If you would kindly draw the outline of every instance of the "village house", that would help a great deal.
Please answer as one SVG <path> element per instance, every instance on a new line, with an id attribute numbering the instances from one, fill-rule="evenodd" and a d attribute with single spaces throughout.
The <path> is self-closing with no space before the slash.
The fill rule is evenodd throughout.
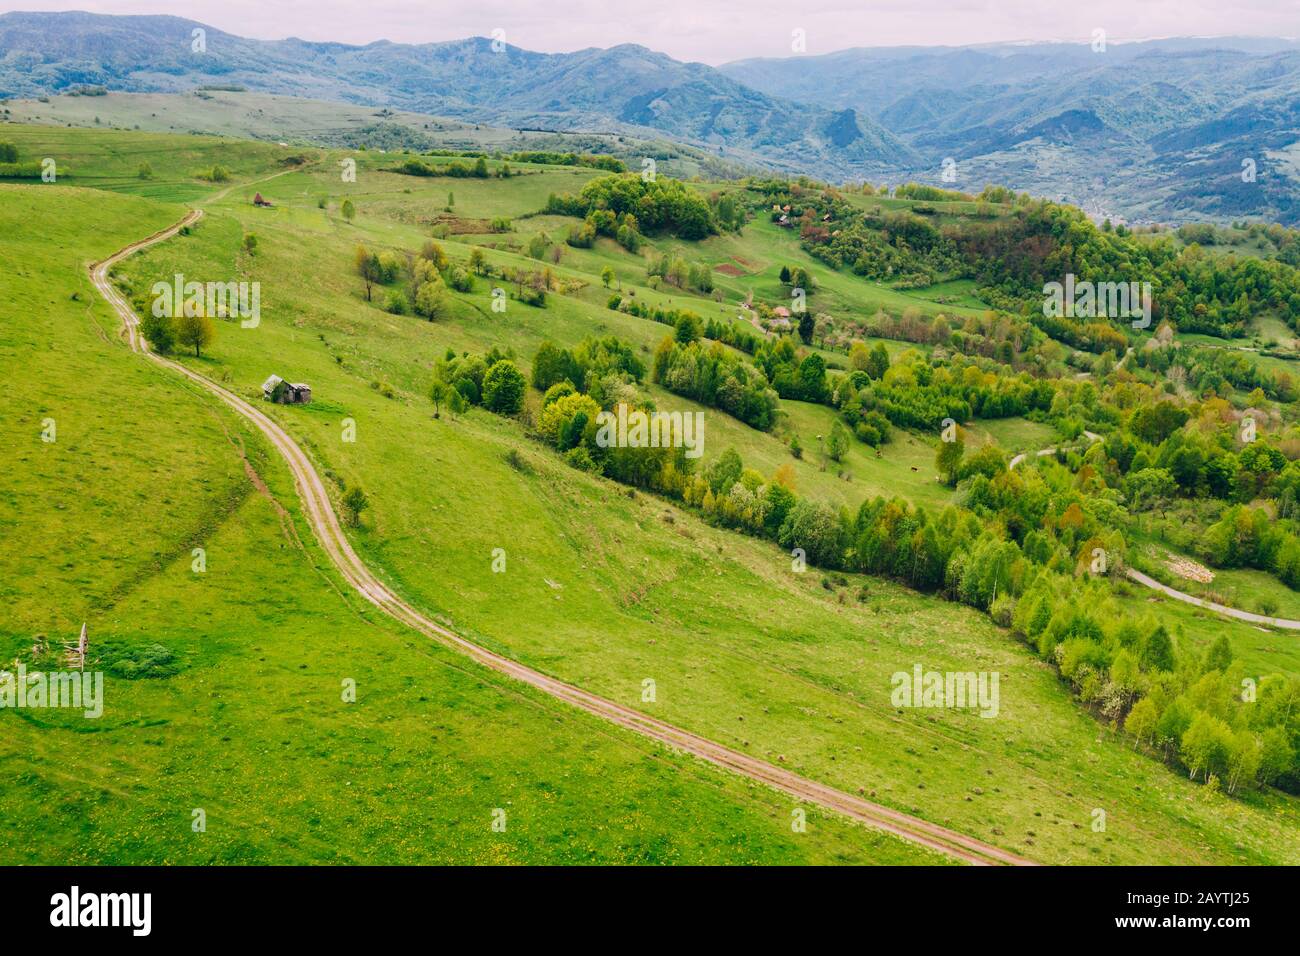
<path id="1" fill-rule="evenodd" d="M 262 385 L 263 396 L 265 400 L 281 404 L 308 404 L 311 400 L 311 387 L 304 383 L 287 383 L 280 376 L 272 374 Z"/>

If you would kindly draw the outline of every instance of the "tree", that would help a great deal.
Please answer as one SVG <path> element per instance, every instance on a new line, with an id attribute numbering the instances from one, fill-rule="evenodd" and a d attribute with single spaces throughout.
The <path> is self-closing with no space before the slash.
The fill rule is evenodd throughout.
<path id="1" fill-rule="evenodd" d="M 801 315 L 799 320 L 798 331 L 800 337 L 804 344 L 811 344 L 815 328 L 815 321 L 813 315 L 809 312 L 805 310 Z"/>
<path id="2" fill-rule="evenodd" d="M 690 312 L 683 312 L 676 322 L 675 331 L 675 340 L 681 345 L 688 345 L 698 340 L 701 333 L 700 322 L 697 316 Z"/>
<path id="3" fill-rule="evenodd" d="M 1291 768 L 1295 759 L 1295 752 L 1288 741 L 1286 730 L 1280 726 L 1270 726 L 1265 729 L 1261 737 L 1261 747 L 1259 777 L 1261 783 L 1270 784 Z"/>
<path id="4" fill-rule="evenodd" d="M 176 321 L 176 341 L 183 346 L 194 348 L 196 357 L 200 357 L 202 348 L 210 344 L 215 339 L 215 326 L 211 319 L 204 315 L 191 315 L 183 313 Z"/>
<path id="5" fill-rule="evenodd" d="M 486 258 L 483 250 L 479 247 L 475 246 L 471 250 L 469 258 L 469 264 L 472 271 L 483 276 L 486 263 Z"/>
<path id="6" fill-rule="evenodd" d="M 1124 728 L 1140 743 L 1144 743 L 1150 740 L 1154 735 L 1158 718 L 1158 712 L 1153 702 L 1148 698 L 1143 698 L 1133 705 L 1124 722 Z"/>
<path id="7" fill-rule="evenodd" d="M 575 391 L 557 396 L 543 408 L 538 425 L 538 432 L 548 442 L 567 451 L 577 445 L 579 441 L 589 430 L 594 441 L 595 427 L 593 423 L 600 412 L 600 406 L 591 397 Z M 580 427 L 573 423 L 580 419 L 582 423 Z"/>
<path id="8" fill-rule="evenodd" d="M 369 507 L 368 497 L 360 487 L 355 485 L 348 488 L 341 501 L 344 512 L 344 519 L 350 525 L 355 527 L 359 525 L 362 513 Z"/>
<path id="9" fill-rule="evenodd" d="M 1222 672 L 1226 672 L 1232 661 L 1233 657 L 1227 635 L 1220 634 L 1211 645 L 1206 654 L 1205 669 Z"/>
<path id="10" fill-rule="evenodd" d="M 891 365 L 888 352 L 883 342 L 877 342 L 871 350 L 866 369 L 868 375 L 874 380 L 880 380 Z"/>
<path id="11" fill-rule="evenodd" d="M 728 447 L 719 457 L 709 464 L 705 471 L 704 476 L 714 494 L 719 495 L 729 492 L 731 488 L 740 478 L 743 471 L 743 462 L 738 452 L 733 447 Z"/>
<path id="12" fill-rule="evenodd" d="M 689 283 L 690 269 L 684 260 L 679 258 L 674 257 L 664 278 L 679 288 L 686 288 Z"/>
<path id="13" fill-rule="evenodd" d="M 1232 731 L 1225 722 L 1204 712 L 1196 714 L 1188 728 L 1181 738 L 1179 756 L 1189 771 L 1189 777 L 1194 780 L 1199 773 L 1206 777 L 1225 768 L 1233 742 Z"/>
<path id="14" fill-rule="evenodd" d="M 435 277 L 418 285 L 413 306 L 414 311 L 431 321 L 443 315 L 447 307 L 448 299 L 445 285 L 439 278 Z"/>
<path id="15" fill-rule="evenodd" d="M 818 354 L 810 353 L 800 362 L 796 374 L 796 380 L 799 393 L 796 397 L 806 401 L 822 403 L 826 399 L 828 392 L 825 361 Z"/>
<path id="16" fill-rule="evenodd" d="M 780 271 L 779 278 L 781 283 L 788 285 L 791 279 L 791 273 L 789 268 L 787 265 L 783 265 Z"/>
<path id="17" fill-rule="evenodd" d="M 448 402 L 450 394 L 454 390 L 445 382 L 438 380 L 432 384 L 430 391 L 430 397 L 435 405 L 435 419 L 440 417 L 442 404 Z"/>
<path id="18" fill-rule="evenodd" d="M 964 454 L 964 441 L 959 431 L 953 441 L 941 441 L 936 456 L 936 467 L 949 486 L 955 486 L 959 475 Z"/>
<path id="19" fill-rule="evenodd" d="M 18 162 L 19 153 L 16 145 L 11 142 L 0 142 L 0 163 L 14 163 Z"/>
<path id="20" fill-rule="evenodd" d="M 1150 444 L 1158 445 L 1175 431 L 1183 426 L 1190 417 L 1190 412 L 1166 400 L 1152 405 L 1143 405 L 1134 412 L 1129 424 L 1130 431 Z"/>
<path id="21" fill-rule="evenodd" d="M 504 359 L 493 364 L 484 377 L 483 386 L 483 404 L 488 409 L 502 415 L 516 415 L 522 406 L 526 383 L 524 377 L 512 361 Z"/>
<path id="22" fill-rule="evenodd" d="M 1143 665 L 1149 670 L 1172 672 L 1174 668 L 1174 651 L 1172 642 L 1166 629 L 1163 624 L 1159 624 L 1148 636 L 1143 646 L 1141 656 Z"/>
<path id="23" fill-rule="evenodd" d="M 1261 768 L 1263 751 L 1260 739 L 1249 730 L 1243 729 L 1232 734 L 1227 746 L 1226 760 L 1227 782 L 1227 793 L 1234 794 L 1242 784 L 1254 784 Z"/>
<path id="24" fill-rule="evenodd" d="M 615 277 L 614 270 L 608 264 L 601 269 L 600 277 L 605 288 L 608 288 Z"/>
<path id="25" fill-rule="evenodd" d="M 801 498 L 791 509 L 781 526 L 778 538 L 781 545 L 788 550 L 795 548 L 802 548 L 809 563 L 826 568 L 837 568 L 841 562 L 840 537 L 841 529 L 839 519 L 834 510 Z"/>
<path id="26" fill-rule="evenodd" d="M 439 243 L 430 239 L 425 241 L 419 254 L 420 258 L 432 264 L 433 268 L 440 272 L 448 268 L 449 261 L 445 251 Z"/>
<path id="27" fill-rule="evenodd" d="M 154 316 L 151 311 L 143 320 L 141 324 L 141 332 L 152 350 L 159 354 L 166 354 L 171 351 L 175 343 L 175 325 L 172 319 L 166 316 Z"/>
<path id="28" fill-rule="evenodd" d="M 532 385 L 539 390 L 545 392 L 556 384 L 567 380 L 572 383 L 580 384 L 581 372 L 576 365 L 572 355 L 568 350 L 559 347 L 547 339 L 540 345 L 534 360 L 532 370 Z"/>
<path id="29" fill-rule="evenodd" d="M 848 448 L 848 435 L 846 430 L 837 419 L 833 423 L 829 434 L 827 446 L 827 453 L 830 458 L 837 462 L 841 461 Z"/>
<path id="30" fill-rule="evenodd" d="M 1144 468 L 1130 473 L 1123 480 L 1124 489 L 1134 510 L 1143 510 L 1147 507 L 1172 497 L 1177 486 L 1172 475 L 1167 468 Z"/>
<path id="31" fill-rule="evenodd" d="M 373 284 L 379 281 L 381 268 L 378 256 L 369 252 L 363 245 L 357 245 L 354 257 L 355 270 L 362 279 L 365 286 L 367 303 L 371 301 Z"/>
<path id="32" fill-rule="evenodd" d="M 344 218 L 350 222 L 355 218 L 355 209 L 354 205 L 350 199 L 345 199 L 342 204 L 341 211 Z"/>

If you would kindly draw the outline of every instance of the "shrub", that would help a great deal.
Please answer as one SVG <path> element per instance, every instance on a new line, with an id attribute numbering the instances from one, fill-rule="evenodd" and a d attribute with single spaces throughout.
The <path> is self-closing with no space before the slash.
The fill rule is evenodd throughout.
<path id="1" fill-rule="evenodd" d="M 116 677 L 129 680 L 167 678 L 180 672 L 180 666 L 173 652 L 161 644 L 123 646 L 113 643 L 103 645 L 101 660 L 104 670 Z"/>
<path id="2" fill-rule="evenodd" d="M 395 315 L 405 315 L 408 311 L 408 304 L 407 299 L 404 293 L 400 291 L 390 291 L 385 302 L 385 311 Z"/>
<path id="3" fill-rule="evenodd" d="M 483 405 L 491 411 L 504 415 L 516 415 L 522 406 L 526 383 L 524 377 L 512 361 L 502 360 L 492 365 L 487 372 L 483 381 Z"/>

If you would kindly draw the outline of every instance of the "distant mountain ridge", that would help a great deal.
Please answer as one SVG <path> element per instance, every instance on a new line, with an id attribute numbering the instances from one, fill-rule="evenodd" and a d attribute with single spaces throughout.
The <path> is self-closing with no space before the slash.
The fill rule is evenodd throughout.
<path id="1" fill-rule="evenodd" d="M 237 83 L 255 91 L 401 108 L 502 125 L 568 130 L 625 128 L 633 132 L 651 131 L 742 158 L 792 170 L 839 166 L 885 169 L 913 162 L 912 150 L 871 121 L 860 120 L 852 108 L 830 109 L 797 104 L 753 90 L 704 64 L 682 63 L 634 44 L 555 55 L 538 53 L 480 38 L 416 45 L 380 41 L 363 46 L 297 40 L 263 41 L 240 38 L 186 19 L 162 16 L 120 17 L 81 13 L 35 14 L 0 14 L 0 94 L 32 96 L 86 84 L 134 92 L 183 91 L 200 84 Z M 204 29 L 205 52 L 192 52 L 192 33 Z"/>
<path id="2" fill-rule="evenodd" d="M 180 17 L 11 12 L 0 16 L 0 96 L 32 97 L 88 85 L 133 92 L 184 92 L 201 85 L 237 84 L 253 91 L 402 109 L 515 128 L 609 133 L 674 140 L 742 164 L 832 179 L 898 183 L 909 178 L 974 192 L 991 181 L 1076 203 L 1093 213 L 1136 220 L 1246 217 L 1300 223 L 1300 49 L 1295 41 L 1250 38 L 1176 39 L 1110 44 L 1100 53 L 1085 44 L 1050 43 L 851 49 L 823 55 L 738 61 L 718 68 L 677 60 L 634 44 L 547 55 L 480 38 L 416 45 L 380 41 L 365 45 L 242 38 Z M 205 30 L 205 52 L 192 51 L 193 31 Z"/>
<path id="3" fill-rule="evenodd" d="M 719 69 L 747 86 L 833 107 L 853 104 L 922 155 L 919 178 L 934 181 L 946 157 L 956 160 L 957 188 L 972 189 L 987 179 L 1041 192 L 1100 210 L 1153 218 L 1260 216 L 1298 222 L 1296 158 L 1300 151 L 1300 43 L 1282 39 L 1228 37 L 1208 39 L 1184 38 L 1107 45 L 1100 51 L 1087 44 L 1041 43 L 955 48 L 864 48 L 814 56 L 737 61 Z M 1254 181 L 1242 181 L 1243 161 L 1254 163 Z"/>

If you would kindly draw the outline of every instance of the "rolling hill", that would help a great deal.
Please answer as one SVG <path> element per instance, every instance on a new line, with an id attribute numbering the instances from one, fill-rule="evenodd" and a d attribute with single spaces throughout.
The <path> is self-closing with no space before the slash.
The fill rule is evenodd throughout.
<path id="1" fill-rule="evenodd" d="M 73 721 L 8 714 L 0 757 L 25 784 L 0 796 L 8 833 L 36 820 L 52 853 L 101 862 L 430 861 L 932 862 L 928 853 L 815 814 L 806 840 L 790 827 L 790 801 L 571 712 L 383 619 L 350 592 L 313 538 L 288 469 L 265 440 L 209 396 L 126 350 L 116 320 L 88 283 L 85 265 L 180 218 L 184 203 L 206 211 L 191 228 L 119 264 L 111 279 L 144 316 L 154 283 L 175 275 L 260 282 L 265 313 L 256 329 L 223 318 L 202 356 L 179 350 L 173 361 L 264 409 L 316 464 L 334 501 L 364 486 L 371 506 L 345 533 L 357 554 L 401 599 L 486 648 L 582 689 L 824 784 L 1041 861 L 1087 863 L 1295 863 L 1296 800 L 1268 787 L 1228 796 L 1160 763 L 1069 697 L 1052 667 L 977 610 L 855 571 L 796 574 L 784 548 L 734 531 L 671 499 L 571 466 L 523 420 L 479 408 L 436 411 L 430 387 L 444 358 L 507 349 L 527 371 L 547 340 L 571 349 L 593 335 L 613 336 L 647 359 L 670 330 L 645 317 L 609 308 L 610 294 L 728 319 L 747 296 L 776 301 L 783 265 L 817 269 L 816 307 L 852 317 L 880 306 L 978 318 L 978 305 L 943 304 L 815 263 L 788 231 L 757 215 L 741 231 L 689 243 L 658 232 L 636 253 L 607 237 L 539 259 L 529 247 L 577 220 L 538 212 L 549 194 L 579 191 L 599 170 L 518 162 L 512 177 L 417 177 L 394 171 L 404 157 L 131 131 L 8 126 L 21 154 L 66 156 L 69 182 L 0 188 L 0 249 L 16 281 L 3 300 L 0 353 L 14 395 L 0 409 L 26 441 L 0 495 L 0 520 L 19 545 L 4 552 L 4 579 L 16 626 L 0 651 L 26 655 L 33 632 L 59 636 L 89 618 L 101 654 L 163 650 L 170 671 L 115 681 L 112 720 L 91 734 Z M 705 468 L 732 446 L 764 473 L 786 467 L 800 493 L 840 505 L 890 493 L 943 506 L 956 494 L 933 478 L 933 438 L 903 429 L 879 456 L 857 438 L 838 468 L 812 453 L 836 421 L 831 407 L 789 401 L 785 433 L 763 432 L 712 409 Z M 354 270 L 358 244 L 405 261 L 435 235 L 454 272 L 482 261 L 431 322 L 402 307 L 405 279 L 384 280 L 372 299 Z M 890 702 L 890 675 L 919 663 L 946 670 L 996 670 L 1005 682 L 997 721 L 963 710 L 911 710 Z M 1229 633 L 1240 657 L 1276 667 L 1278 638 L 1247 626 L 1156 608 L 1187 623 L 1180 651 Z M 682 254 L 715 267 L 720 299 L 649 280 L 658 253 Z M 493 309 L 493 282 L 534 267 L 552 274 L 546 303 Z M 259 386 L 272 371 L 313 385 L 311 405 L 265 404 Z M 999 418 L 994 440 L 1025 449 L 1048 437 L 1044 425 Z M 208 807 L 212 822 L 206 843 L 190 838 L 190 807 Z M 669 389 L 646 383 L 647 393 L 664 409 L 685 404 Z M 219 161 L 231 172 L 225 187 L 196 176 Z M 337 701 L 342 677 L 357 679 L 358 706 Z M 488 827 L 492 808 L 507 808 L 511 828 L 499 835 Z M 44 417 L 59 422 L 59 443 L 39 441 Z M 206 549 L 208 571 L 192 571 L 192 548 Z M 343 158 L 357 161 L 355 182 L 337 175 Z M 808 455 L 793 457 L 788 434 L 801 433 Z M 701 182 L 700 194 L 740 187 Z M 863 205 L 907 200 L 856 196 Z"/>
<path id="2" fill-rule="evenodd" d="M 285 40 L 272 42 L 244 39 L 186 19 L 159 16 L 113 17 L 82 13 L 0 15 L 0 90 L 11 96 L 30 96 L 88 85 L 135 92 L 177 92 L 203 85 L 240 85 L 250 90 L 412 110 L 516 128 L 626 132 L 670 137 L 728 155 L 790 169 L 822 164 L 881 168 L 911 161 L 912 152 L 890 134 L 849 107 L 834 110 L 798 104 L 748 88 L 707 65 L 681 62 L 633 44 L 564 54 L 542 54 L 482 38 L 418 45 L 377 42 L 362 46 Z M 204 31 L 202 52 L 193 51 L 195 30 Z"/>
<path id="3" fill-rule="evenodd" d="M 550 55 L 479 37 L 417 45 L 380 41 L 364 45 L 242 38 L 186 19 L 162 16 L 115 17 L 84 13 L 0 14 L 0 97 L 29 98 L 89 89 L 142 93 L 181 93 L 208 85 L 439 116 L 449 123 L 486 124 L 532 136 L 598 134 L 636 150 L 669 139 L 699 153 L 693 165 L 715 174 L 746 166 L 846 180 L 941 182 L 946 159 L 957 178 L 944 183 L 974 192 L 990 181 L 1080 205 L 1095 216 L 1138 221 L 1261 218 L 1292 224 L 1299 221 L 1297 143 L 1300 138 L 1300 51 L 1292 41 L 1248 38 L 1179 39 L 1109 44 L 1099 53 L 1086 44 L 1055 43 L 850 49 L 824 55 L 738 61 L 718 68 L 680 61 L 633 43 Z M 389 146 L 417 147 L 418 140 L 408 137 Z M 195 51 L 195 31 L 202 31 L 203 49 Z M 1242 180 L 1246 160 L 1253 178 Z"/>

